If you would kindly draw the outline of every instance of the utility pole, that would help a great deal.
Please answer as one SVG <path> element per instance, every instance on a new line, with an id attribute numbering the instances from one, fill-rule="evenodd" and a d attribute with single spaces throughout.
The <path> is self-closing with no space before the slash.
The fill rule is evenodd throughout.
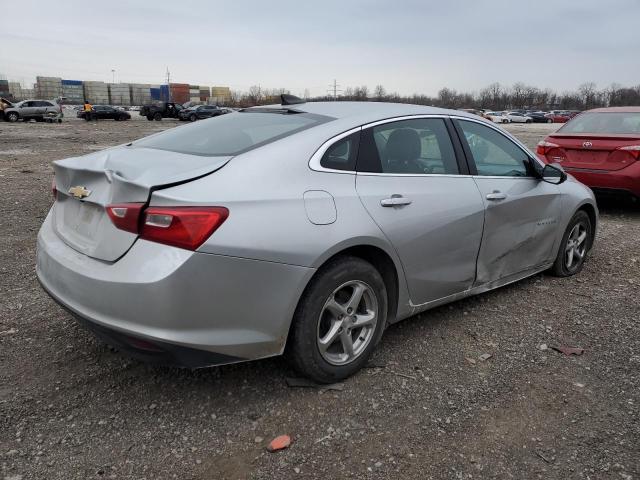
<path id="1" fill-rule="evenodd" d="M 337 83 L 336 79 L 334 79 L 333 84 L 329 85 L 329 88 L 328 93 L 333 96 L 334 100 L 337 100 L 338 94 L 342 92 L 342 89 L 338 88 L 341 86 Z"/>
<path id="2" fill-rule="evenodd" d="M 115 83 L 115 74 L 116 70 L 114 69 L 111 70 L 112 74 L 112 83 Z"/>

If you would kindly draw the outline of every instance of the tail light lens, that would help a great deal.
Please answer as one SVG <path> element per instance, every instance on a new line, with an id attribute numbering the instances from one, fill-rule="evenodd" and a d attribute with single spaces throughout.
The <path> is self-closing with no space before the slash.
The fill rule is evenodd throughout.
<path id="1" fill-rule="evenodd" d="M 137 234 L 139 231 L 138 225 L 140 216 L 144 203 L 127 203 L 125 204 L 115 204 L 107 206 L 106 210 L 113 224 L 119 229 Z"/>
<path id="2" fill-rule="evenodd" d="M 229 213 L 227 208 L 223 207 L 149 207 L 142 211 L 143 204 L 132 203 L 107 206 L 107 212 L 112 221 L 117 228 L 134 233 L 138 233 L 142 239 L 190 250 L 195 250 L 225 222 Z"/>
<path id="3" fill-rule="evenodd" d="M 559 145 L 551 142 L 545 141 L 543 140 L 538 143 L 536 153 L 540 155 L 545 156 L 551 149 L 560 147 Z"/>
<path id="4" fill-rule="evenodd" d="M 628 153 L 636 160 L 640 159 L 640 145 L 636 145 L 634 146 L 628 146 L 620 147 L 616 150 L 624 151 Z"/>

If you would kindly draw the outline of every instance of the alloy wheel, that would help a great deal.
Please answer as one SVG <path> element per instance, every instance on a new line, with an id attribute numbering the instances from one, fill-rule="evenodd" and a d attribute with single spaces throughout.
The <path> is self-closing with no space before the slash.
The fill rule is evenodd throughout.
<path id="1" fill-rule="evenodd" d="M 325 302 L 318 321 L 317 336 L 317 346 L 323 359 L 333 365 L 345 365 L 350 363 L 363 353 L 373 338 L 378 318 L 378 300 L 372 288 L 364 282 L 357 280 L 353 280 L 345 283 L 336 288 Z"/>
<path id="2" fill-rule="evenodd" d="M 565 250 L 565 268 L 569 271 L 573 271 L 577 269 L 584 259 L 587 248 L 587 235 L 588 237 L 587 227 L 584 223 L 580 222 L 573 227 L 567 239 Z"/>

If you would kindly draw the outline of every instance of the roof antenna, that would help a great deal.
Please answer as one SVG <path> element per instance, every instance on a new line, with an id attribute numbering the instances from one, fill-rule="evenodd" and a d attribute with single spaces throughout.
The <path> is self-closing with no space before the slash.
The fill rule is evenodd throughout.
<path id="1" fill-rule="evenodd" d="M 305 100 L 293 95 L 287 94 L 282 94 L 280 95 L 281 99 L 281 105 L 290 105 L 301 104 L 306 103 Z"/>

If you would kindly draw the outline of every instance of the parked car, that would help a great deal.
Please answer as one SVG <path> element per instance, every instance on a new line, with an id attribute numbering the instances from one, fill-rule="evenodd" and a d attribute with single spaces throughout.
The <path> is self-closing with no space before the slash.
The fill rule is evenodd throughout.
<path id="1" fill-rule="evenodd" d="M 576 178 L 596 191 L 603 193 L 624 193 L 640 200 L 640 107 L 612 107 L 589 110 L 578 115 L 538 144 L 537 152 L 541 159 L 548 163 L 559 163 Z"/>
<path id="2" fill-rule="evenodd" d="M 26 100 L 14 104 L 4 110 L 4 119 L 9 122 L 16 122 L 21 119 L 25 121 L 34 120 L 39 121 L 43 121 L 46 116 L 51 115 L 61 115 L 61 106 L 53 101 L 45 100 Z"/>
<path id="3" fill-rule="evenodd" d="M 283 353 L 300 372 L 318 382 L 336 382 L 362 369 L 388 325 L 437 306 L 508 284 L 548 269 L 557 276 L 569 276 L 579 272 L 593 241 L 598 215 L 592 192 L 554 165 L 546 165 L 510 134 L 469 113 L 423 106 L 372 102 L 311 102 L 283 94 L 282 105 L 255 107 L 169 130 L 108 150 L 54 162 L 54 203 L 38 235 L 36 272 L 44 289 L 107 342 L 138 357 L 196 367 L 262 358 Z"/>
<path id="4" fill-rule="evenodd" d="M 485 112 L 485 117 L 495 123 L 508 123 L 510 122 L 509 118 L 505 115 L 505 112 L 495 112 L 491 111 L 489 112 Z"/>
<path id="5" fill-rule="evenodd" d="M 570 116 L 568 112 L 564 111 L 550 111 L 547 117 L 552 119 L 553 123 L 563 123 L 567 122 L 570 118 Z"/>
<path id="6" fill-rule="evenodd" d="M 512 123 L 531 123 L 534 121 L 529 117 L 527 116 L 522 113 L 514 111 L 509 111 L 511 112 L 506 112 L 504 116 Z"/>
<path id="7" fill-rule="evenodd" d="M 177 103 L 169 102 L 157 102 L 152 104 L 142 106 L 139 113 L 141 116 L 145 116 L 149 121 L 153 120 L 160 121 L 164 118 L 179 118 L 179 114 L 183 107 L 183 106 Z"/>
<path id="8" fill-rule="evenodd" d="M 91 115 L 91 120 L 95 120 L 112 119 L 116 121 L 123 121 L 131 119 L 131 115 L 127 112 L 113 107 L 108 105 L 93 105 Z M 87 113 L 83 110 L 77 111 L 77 117 L 80 118 L 86 119 Z"/>
<path id="9" fill-rule="evenodd" d="M 553 123 L 553 118 L 552 118 L 545 112 L 530 112 L 526 114 L 534 123 Z"/>
<path id="10" fill-rule="evenodd" d="M 227 112 L 213 105 L 197 105 L 181 110 L 178 115 L 178 118 L 183 121 L 195 121 L 200 119 L 209 118 L 225 114 Z"/>

